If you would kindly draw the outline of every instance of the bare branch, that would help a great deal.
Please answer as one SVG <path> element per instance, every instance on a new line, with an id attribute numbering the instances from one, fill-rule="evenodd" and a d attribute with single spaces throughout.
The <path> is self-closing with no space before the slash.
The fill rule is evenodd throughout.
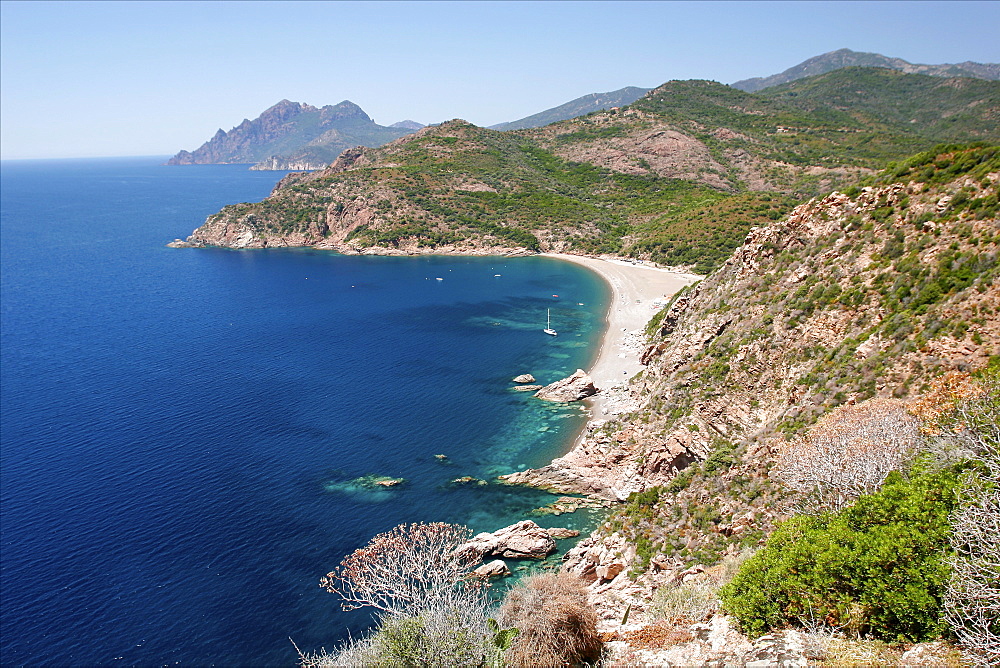
<path id="1" fill-rule="evenodd" d="M 482 586 L 481 580 L 467 578 L 469 572 L 479 561 L 478 556 L 457 549 L 471 537 L 471 531 L 465 527 L 441 523 L 399 525 L 388 532 L 377 535 L 366 545 L 345 558 L 338 568 L 320 580 L 320 586 L 341 596 L 343 609 L 348 610 L 368 606 L 393 614 L 401 613 L 434 605 L 444 605 L 461 600 L 471 590 Z"/>
<path id="2" fill-rule="evenodd" d="M 908 412 L 903 402 L 893 399 L 876 398 L 856 405 L 839 407 L 818 422 L 804 439 L 797 440 L 788 445 L 779 456 L 774 475 L 798 496 L 795 510 L 804 514 L 816 514 L 830 510 L 838 510 L 851 504 L 861 495 L 877 491 L 889 473 L 900 468 L 920 438 L 919 420 Z"/>
<path id="3" fill-rule="evenodd" d="M 969 472 L 963 492 L 964 500 L 953 516 L 951 543 L 955 553 L 951 560 L 952 576 L 944 601 L 945 617 L 958 638 L 968 658 L 978 666 L 1000 666 L 1000 380 L 994 373 L 984 380 L 963 385 L 961 393 L 953 393 L 937 412 L 934 427 L 960 440 L 971 449 L 983 468 Z"/>

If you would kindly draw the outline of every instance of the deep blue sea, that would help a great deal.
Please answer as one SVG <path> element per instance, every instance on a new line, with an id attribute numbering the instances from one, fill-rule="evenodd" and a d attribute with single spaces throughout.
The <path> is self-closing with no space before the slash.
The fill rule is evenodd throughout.
<path id="1" fill-rule="evenodd" d="M 262 200 L 284 173 L 248 171 L 245 166 L 162 167 L 163 158 L 2 162 L 0 345 L 0 660 L 4 666 L 292 666 L 297 660 L 290 638 L 305 651 L 327 646 L 368 627 L 368 613 L 340 613 L 337 598 L 319 588 L 318 579 L 373 536 L 402 522 L 447 521 L 489 531 L 521 519 L 555 498 L 538 491 L 494 485 L 452 486 L 448 481 L 466 475 L 483 478 L 548 461 L 567 449 L 586 418 L 579 408 L 556 407 L 510 390 L 512 376 L 530 371 L 542 384 L 563 377 L 594 358 L 609 294 L 603 281 L 583 268 L 546 258 L 356 257 L 304 249 L 256 250 L 168 249 L 164 243 L 185 236 L 226 203 Z M 355 481 L 368 474 L 402 477 L 406 483 L 377 491 Z M 585 524 L 586 516 L 535 517 L 548 526 Z M 549 308 L 557 339 L 541 333 Z"/>

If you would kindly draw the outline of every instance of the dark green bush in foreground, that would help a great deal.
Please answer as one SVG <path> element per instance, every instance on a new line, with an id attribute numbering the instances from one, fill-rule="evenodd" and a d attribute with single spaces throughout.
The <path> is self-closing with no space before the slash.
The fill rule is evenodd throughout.
<path id="1" fill-rule="evenodd" d="M 949 515 L 955 505 L 958 471 L 954 467 L 939 472 L 914 474 L 907 479 L 893 472 L 878 492 L 860 498 L 852 507 L 815 517 L 799 516 L 784 523 L 770 536 L 765 547 L 742 566 L 736 578 L 720 592 L 724 609 L 737 618 L 744 631 L 757 636 L 772 628 L 796 624 L 820 623 L 887 640 L 919 641 L 936 637 L 947 628 L 940 621 L 941 601 L 948 581 Z"/>

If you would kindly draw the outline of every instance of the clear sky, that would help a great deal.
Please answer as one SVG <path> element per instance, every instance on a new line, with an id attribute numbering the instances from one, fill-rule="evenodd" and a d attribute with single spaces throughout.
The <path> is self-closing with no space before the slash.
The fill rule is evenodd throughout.
<path id="1" fill-rule="evenodd" d="M 407 118 L 427 124 L 458 117 L 483 126 L 515 120 L 589 93 L 610 91 L 629 85 L 653 87 L 672 79 L 709 79 L 725 83 L 777 73 L 810 57 L 841 48 L 875 52 L 917 63 L 1000 62 L 1000 2 L 623 2 L 31 2 L 3 0 L 0 5 L 0 152 L 5 159 L 169 154 L 197 148 L 219 128 L 228 130 L 284 98 L 317 106 L 351 100 L 384 126 Z"/>

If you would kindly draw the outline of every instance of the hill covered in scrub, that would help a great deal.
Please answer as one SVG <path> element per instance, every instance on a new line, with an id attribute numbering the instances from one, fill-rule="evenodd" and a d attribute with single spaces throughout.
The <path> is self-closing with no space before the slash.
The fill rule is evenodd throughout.
<path id="1" fill-rule="evenodd" d="M 631 86 L 605 93 L 593 93 L 580 97 L 558 106 L 529 116 L 518 120 L 490 126 L 490 129 L 505 131 L 541 127 L 559 121 L 573 118 L 597 111 L 601 111 L 630 104 L 649 91 L 648 89 Z"/>
<path id="2" fill-rule="evenodd" d="M 188 240 L 189 244 L 238 247 L 315 246 L 350 252 L 521 252 L 558 251 L 628 255 L 707 272 L 720 264 L 753 226 L 777 219 L 799 198 L 852 182 L 893 159 L 900 159 L 952 134 L 948 127 L 884 116 L 878 109 L 925 90 L 921 110 L 928 117 L 960 117 L 962 132 L 1000 142 L 995 116 L 1000 108 L 1000 82 L 973 82 L 985 86 L 969 91 L 964 83 L 941 87 L 945 79 L 856 69 L 812 82 L 808 96 L 750 94 L 717 83 L 700 81 L 668 82 L 626 108 L 593 113 L 537 129 L 497 132 L 456 120 L 425 129 L 381 147 L 346 150 L 329 169 L 288 176 L 262 203 L 233 205 L 208 219 Z M 866 93 L 857 99 L 838 97 L 845 77 Z"/>

